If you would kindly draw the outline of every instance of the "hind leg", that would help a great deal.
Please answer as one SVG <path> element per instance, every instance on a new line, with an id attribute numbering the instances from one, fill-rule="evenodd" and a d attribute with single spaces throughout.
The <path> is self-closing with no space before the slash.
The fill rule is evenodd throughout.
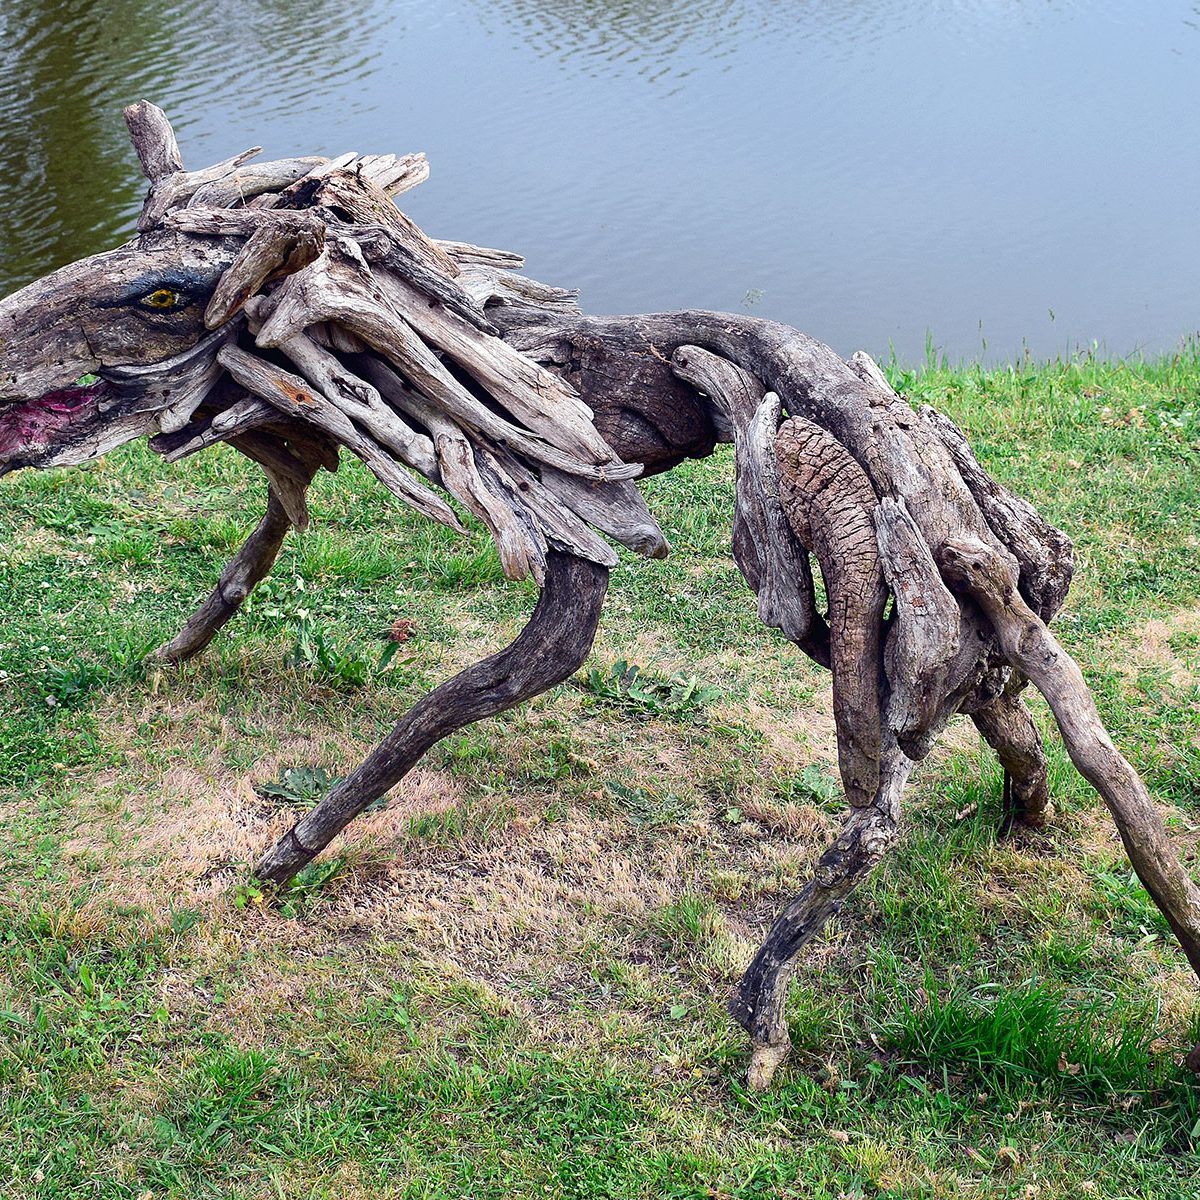
<path id="1" fill-rule="evenodd" d="M 547 557 L 546 582 L 529 622 L 511 645 L 447 680 L 416 703 L 365 761 L 265 854 L 254 871 L 257 878 L 281 886 L 317 855 L 356 815 L 398 783 L 432 746 L 452 732 L 536 696 L 573 674 L 584 662 L 592 645 L 608 583 L 608 569 L 569 554 L 551 552 Z"/>
<path id="2" fill-rule="evenodd" d="M 1047 766 L 1043 743 L 1031 713 L 1019 695 L 1003 693 L 993 701 L 970 714 L 975 725 L 997 755 L 1005 772 L 1005 807 L 1003 826 L 1005 832 L 1018 822 L 1034 828 L 1044 827 L 1053 815 L 1048 786 Z"/>

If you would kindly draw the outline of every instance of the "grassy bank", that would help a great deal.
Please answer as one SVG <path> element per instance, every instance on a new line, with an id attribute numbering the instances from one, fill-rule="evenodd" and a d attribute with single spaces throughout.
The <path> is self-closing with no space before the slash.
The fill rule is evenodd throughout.
<path id="1" fill-rule="evenodd" d="M 1126 863 L 1103 811 L 1052 740 L 1056 820 L 1046 832 L 996 839 L 1000 773 L 962 720 L 916 776 L 903 845 L 800 964 L 789 1010 L 797 1052 L 768 1096 L 742 1091 L 743 1041 L 724 1016 L 723 999 L 778 907 L 796 890 L 839 818 L 828 678 L 761 625 L 727 552 L 733 469 L 727 452 L 646 485 L 676 553 L 663 564 L 622 559 L 592 661 L 574 683 L 443 743 L 386 806 L 365 816 L 278 908 L 247 887 L 248 861 L 430 685 L 517 631 L 534 593 L 504 582 L 484 536 L 455 540 L 386 502 L 356 463 L 318 482 L 312 532 L 291 540 L 273 577 L 203 659 L 178 671 L 145 674 L 141 655 L 175 630 L 259 514 L 263 488 L 232 451 L 170 468 L 136 446 L 78 472 L 18 475 L 0 482 L 0 1138 L 0 1196 L 393 1197 L 1186 1197 L 1200 1195 L 1200 1088 L 1177 1063 L 1200 1033 L 1196 982 Z M 963 424 L 984 463 L 1075 538 L 1079 571 L 1058 632 L 1084 667 L 1116 739 L 1151 784 L 1181 850 L 1195 863 L 1200 823 L 1200 358 L 1191 353 L 1156 363 L 894 372 L 895 383 Z M 647 684 L 631 697 L 613 683 L 617 662 L 638 665 Z M 412 633 L 380 667 L 396 618 Z"/>

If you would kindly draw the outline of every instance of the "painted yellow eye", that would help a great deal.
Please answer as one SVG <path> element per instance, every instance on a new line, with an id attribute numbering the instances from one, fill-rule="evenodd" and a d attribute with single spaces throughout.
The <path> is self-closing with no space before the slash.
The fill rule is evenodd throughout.
<path id="1" fill-rule="evenodd" d="M 161 311 L 181 307 L 184 301 L 180 292 L 170 288 L 159 288 L 150 292 L 143 297 L 141 302 L 145 307 Z"/>

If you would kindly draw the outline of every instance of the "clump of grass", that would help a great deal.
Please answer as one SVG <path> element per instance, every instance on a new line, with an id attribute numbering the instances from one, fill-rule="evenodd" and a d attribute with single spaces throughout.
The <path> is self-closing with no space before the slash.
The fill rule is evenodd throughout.
<path id="1" fill-rule="evenodd" d="M 616 707 L 629 714 L 644 718 L 662 718 L 680 721 L 695 718 L 710 704 L 720 698 L 720 691 L 714 687 L 701 684 L 696 677 L 677 672 L 665 677 L 645 670 L 622 659 L 605 670 L 594 668 L 588 672 L 585 687 L 599 702 Z"/>
<path id="2" fill-rule="evenodd" d="M 692 801 L 671 791 L 653 787 L 629 786 L 615 780 L 607 782 L 607 790 L 635 824 L 653 827 L 685 824 L 694 817 L 696 809 Z"/>
<path id="3" fill-rule="evenodd" d="M 1163 1063 L 1151 1050 L 1158 1032 L 1156 1012 L 1102 996 L 1086 1002 L 1071 1003 L 1063 992 L 1035 979 L 1016 986 L 986 985 L 969 989 L 959 985 L 940 991 L 928 976 L 919 1002 L 910 997 L 901 999 L 899 1015 L 886 1030 L 887 1039 L 900 1059 L 917 1066 L 971 1072 L 987 1086 L 1009 1088 L 1039 1081 L 1065 1091 L 1105 1094 L 1150 1089 L 1162 1083 Z"/>

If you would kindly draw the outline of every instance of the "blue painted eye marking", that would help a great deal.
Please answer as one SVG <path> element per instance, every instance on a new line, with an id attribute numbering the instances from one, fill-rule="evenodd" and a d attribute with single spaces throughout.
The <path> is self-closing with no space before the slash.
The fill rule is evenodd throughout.
<path id="1" fill-rule="evenodd" d="M 118 298 L 103 306 L 108 307 L 134 307 L 146 312 L 160 315 L 176 313 L 188 308 L 210 295 L 214 285 L 211 279 L 198 273 L 177 269 L 171 269 L 147 275 L 130 283 Z"/>

